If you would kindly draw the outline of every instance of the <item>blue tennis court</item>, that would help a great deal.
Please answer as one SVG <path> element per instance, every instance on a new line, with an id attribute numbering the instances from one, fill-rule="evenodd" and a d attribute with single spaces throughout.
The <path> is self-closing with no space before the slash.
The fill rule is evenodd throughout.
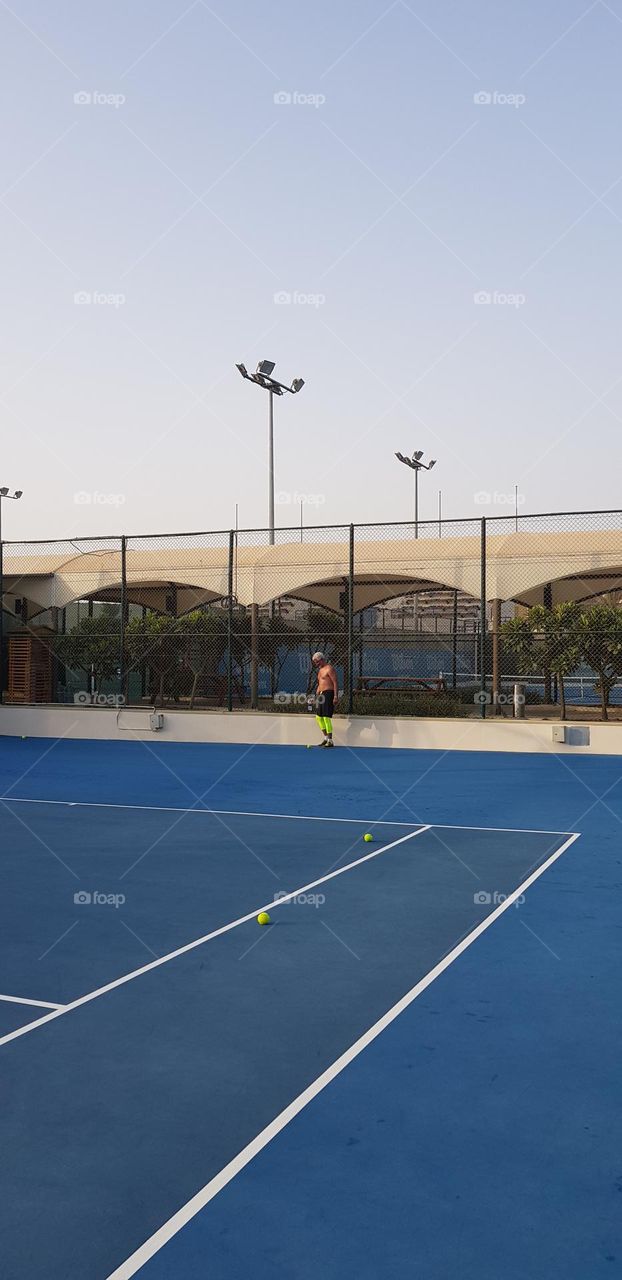
<path id="1" fill-rule="evenodd" d="M 615 758 L 367 750 L 308 753 L 298 748 L 1 739 L 0 744 L 1 852 L 0 1031 L 3 1276 L 72 1280 L 267 1276 L 390 1277 L 587 1277 L 610 1274 L 620 1266 L 620 1118 L 616 1099 L 620 1045 L 620 773 Z"/>

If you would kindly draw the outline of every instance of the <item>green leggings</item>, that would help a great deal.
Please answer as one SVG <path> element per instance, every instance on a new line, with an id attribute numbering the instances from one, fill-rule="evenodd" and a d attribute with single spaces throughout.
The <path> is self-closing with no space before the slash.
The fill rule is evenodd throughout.
<path id="1" fill-rule="evenodd" d="M 327 735 L 332 734 L 333 726 L 331 717 L 316 716 L 316 722 L 321 730 Z"/>

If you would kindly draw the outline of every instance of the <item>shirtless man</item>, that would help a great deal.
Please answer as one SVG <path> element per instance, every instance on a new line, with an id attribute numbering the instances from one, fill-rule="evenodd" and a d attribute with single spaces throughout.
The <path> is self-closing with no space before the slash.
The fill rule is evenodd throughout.
<path id="1" fill-rule="evenodd" d="M 317 746 L 330 749 L 334 746 L 332 734 L 332 718 L 333 710 L 338 698 L 338 683 L 337 676 L 334 666 L 328 662 L 323 653 L 315 652 L 312 658 L 312 664 L 317 673 L 316 710 L 316 721 L 323 734 L 323 740 Z"/>

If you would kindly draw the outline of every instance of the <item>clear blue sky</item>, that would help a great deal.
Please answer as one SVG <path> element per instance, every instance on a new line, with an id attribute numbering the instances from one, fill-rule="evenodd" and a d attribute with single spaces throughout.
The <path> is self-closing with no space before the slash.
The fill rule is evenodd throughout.
<path id="1" fill-rule="evenodd" d="M 0 0 L 3 136 L 0 146 L 2 483 L 25 489 L 23 501 L 5 509 L 7 538 L 230 527 L 237 500 L 243 527 L 266 523 L 266 396 L 237 375 L 234 362 L 273 358 L 283 380 L 304 376 L 304 391 L 277 403 L 277 487 L 291 502 L 277 506 L 277 524 L 299 519 L 294 495 L 308 495 L 307 522 L 409 518 L 413 481 L 392 454 L 421 448 L 439 464 L 421 483 L 421 514 L 434 516 L 440 486 L 446 515 L 498 513 L 518 482 L 524 511 L 619 506 L 622 453 L 622 369 L 620 361 L 622 166 L 620 151 L 622 0 L 502 3 L 497 0 L 377 0 L 253 3 L 249 0 L 99 0 Z"/>

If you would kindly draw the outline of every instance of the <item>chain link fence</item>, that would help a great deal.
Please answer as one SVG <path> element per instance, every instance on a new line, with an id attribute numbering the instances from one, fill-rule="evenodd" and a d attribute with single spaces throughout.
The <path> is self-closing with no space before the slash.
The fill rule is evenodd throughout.
<path id="1" fill-rule="evenodd" d="M 311 655 L 319 649 L 336 668 L 341 695 L 339 709 L 354 714 L 484 716 L 509 714 L 622 717 L 622 512 L 586 512 L 386 524 L 368 524 L 268 529 L 3 544 L 0 550 L 2 697 L 9 702 L 82 703 L 198 709 L 306 711 L 315 685 Z"/>

